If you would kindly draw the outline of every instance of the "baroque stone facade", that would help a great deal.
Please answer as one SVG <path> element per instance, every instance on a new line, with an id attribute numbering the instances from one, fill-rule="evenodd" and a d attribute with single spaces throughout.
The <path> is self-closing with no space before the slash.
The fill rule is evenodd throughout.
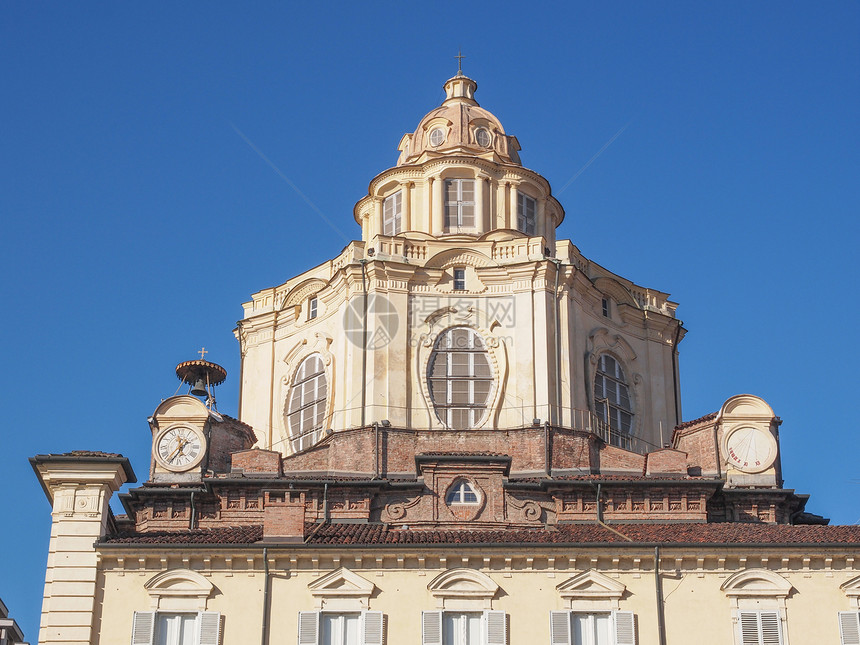
<path id="1" fill-rule="evenodd" d="M 694 641 L 707 645 L 831 642 L 860 645 L 860 572 L 857 560 L 860 527 L 837 527 L 806 511 L 807 498 L 785 487 L 779 448 L 780 420 L 763 400 L 750 394 L 731 397 L 715 413 L 682 423 L 677 348 L 685 332 L 666 293 L 637 285 L 586 259 L 570 241 L 555 239 L 564 212 L 546 180 L 520 163 L 520 142 L 475 100 L 476 82 L 459 74 L 445 83 L 446 99 L 399 141 L 397 165 L 375 176 L 353 213 L 363 235 L 332 260 L 252 297 L 236 330 L 242 361 L 238 420 L 217 411 L 211 401 L 186 394 L 163 400 L 148 421 L 153 449 L 147 482 L 119 495 L 127 514 L 113 516 L 107 501 L 135 475 L 122 455 L 86 452 L 36 456 L 31 461 L 54 510 L 39 643 L 210 645 L 296 642 L 300 645 L 626 645 Z M 196 360 L 181 365 L 204 369 L 219 367 Z"/>

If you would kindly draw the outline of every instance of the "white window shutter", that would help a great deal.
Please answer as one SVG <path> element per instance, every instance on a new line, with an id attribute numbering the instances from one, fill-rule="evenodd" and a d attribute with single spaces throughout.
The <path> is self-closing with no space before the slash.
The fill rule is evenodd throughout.
<path id="1" fill-rule="evenodd" d="M 841 640 L 841 645 L 860 645 L 860 612 L 855 611 L 853 612 L 838 612 L 839 616 L 839 621 Z"/>
<path id="2" fill-rule="evenodd" d="M 569 611 L 550 611 L 550 618 L 551 645 L 571 645 L 571 617 Z"/>
<path id="3" fill-rule="evenodd" d="M 221 617 L 219 612 L 208 612 L 204 611 L 199 613 L 198 619 L 199 625 L 199 645 L 219 645 L 220 639 L 220 619 Z"/>
<path id="4" fill-rule="evenodd" d="M 131 641 L 132 645 L 152 645 L 154 641 L 155 612 L 151 611 L 146 611 L 142 612 L 134 612 L 133 621 L 132 639 Z"/>
<path id="5" fill-rule="evenodd" d="M 442 645 L 442 611 L 422 611 L 422 645 Z"/>
<path id="6" fill-rule="evenodd" d="M 762 645 L 782 645 L 781 624 L 779 613 L 775 611 L 764 611 L 759 613 L 759 617 L 761 625 Z"/>
<path id="7" fill-rule="evenodd" d="M 741 645 L 760 645 L 758 625 L 758 612 L 752 611 L 740 611 L 738 614 L 738 625 Z"/>
<path id="8" fill-rule="evenodd" d="M 507 628 L 506 613 L 502 611 L 488 610 L 483 612 L 484 632 L 486 641 L 486 645 L 506 645 L 507 641 Z"/>
<path id="9" fill-rule="evenodd" d="M 379 611 L 364 611 L 362 614 L 362 645 L 383 645 L 383 614 Z"/>
<path id="10" fill-rule="evenodd" d="M 635 632 L 635 620 L 633 612 L 625 611 L 617 611 L 613 613 L 613 622 L 616 645 L 636 645 Z"/>
<path id="11" fill-rule="evenodd" d="M 299 612 L 298 617 L 298 645 L 319 645 L 319 611 L 308 611 L 306 612 Z"/>

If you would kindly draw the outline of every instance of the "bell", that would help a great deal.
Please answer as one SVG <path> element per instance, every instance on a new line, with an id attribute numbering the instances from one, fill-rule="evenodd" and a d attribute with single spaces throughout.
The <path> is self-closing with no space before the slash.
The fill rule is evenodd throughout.
<path id="1" fill-rule="evenodd" d="M 209 396 L 206 388 L 205 382 L 202 378 L 198 378 L 196 382 L 192 387 L 189 394 L 200 397 Z"/>

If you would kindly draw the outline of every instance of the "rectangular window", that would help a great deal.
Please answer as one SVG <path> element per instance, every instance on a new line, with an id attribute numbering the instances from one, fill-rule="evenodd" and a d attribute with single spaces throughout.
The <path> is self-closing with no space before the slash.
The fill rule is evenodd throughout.
<path id="1" fill-rule="evenodd" d="M 308 317 L 309 320 L 316 318 L 318 313 L 318 299 L 315 297 L 313 297 L 309 300 Z"/>
<path id="2" fill-rule="evenodd" d="M 299 628 L 298 645 L 383 645 L 383 620 L 382 613 L 377 611 L 335 612 L 303 611 L 299 613 Z"/>
<path id="3" fill-rule="evenodd" d="M 488 610 L 483 612 L 451 611 L 422 611 L 422 645 L 507 645 L 507 618 L 505 612 Z"/>
<path id="4" fill-rule="evenodd" d="M 604 298 L 602 300 L 602 313 L 604 317 L 610 317 L 609 304 L 609 303 L 608 299 Z"/>
<path id="5" fill-rule="evenodd" d="M 402 196 L 402 191 L 398 191 L 384 199 L 383 206 L 383 234 L 391 236 L 401 233 Z"/>
<path id="6" fill-rule="evenodd" d="M 518 230 L 528 235 L 534 235 L 536 230 L 536 200 L 533 198 L 519 191 L 518 196 L 518 218 L 517 222 Z"/>
<path id="7" fill-rule="evenodd" d="M 740 611 L 738 617 L 738 626 L 741 645 L 783 645 L 780 615 L 777 611 Z"/>
<path id="8" fill-rule="evenodd" d="M 635 645 L 635 626 L 633 613 L 621 611 L 588 613 L 567 611 L 552 611 L 550 615 L 551 639 L 552 645 Z"/>
<path id="9" fill-rule="evenodd" d="M 471 230 L 475 229 L 475 181 L 471 179 L 450 179 L 445 181 L 445 232 L 456 232 L 463 229 Z"/>
<path id="10" fill-rule="evenodd" d="M 220 645 L 220 625 L 221 617 L 219 612 L 192 612 L 174 613 L 146 611 L 142 612 L 134 612 L 132 634 L 132 645 Z"/>
<path id="11" fill-rule="evenodd" d="M 454 268 L 453 271 L 453 286 L 454 290 L 466 290 L 466 273 L 465 269 L 461 268 Z"/>

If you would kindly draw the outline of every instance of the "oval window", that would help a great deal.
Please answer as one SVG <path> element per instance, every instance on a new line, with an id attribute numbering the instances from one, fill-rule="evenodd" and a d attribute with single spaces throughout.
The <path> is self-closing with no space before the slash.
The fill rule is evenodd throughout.
<path id="1" fill-rule="evenodd" d="M 476 141 L 479 146 L 486 148 L 490 147 L 492 140 L 491 136 L 488 130 L 484 128 L 481 128 L 476 131 Z"/>
<path id="2" fill-rule="evenodd" d="M 443 143 L 445 139 L 445 131 L 441 128 L 434 128 L 430 133 L 429 138 L 429 142 L 432 147 L 437 147 Z"/>
<path id="3" fill-rule="evenodd" d="M 488 353 L 482 338 L 474 330 L 463 327 L 447 329 L 437 339 L 429 362 L 428 377 L 430 394 L 437 416 L 442 423 L 453 429 L 475 428 L 485 414 L 493 384 L 493 376 Z"/>
<path id="4" fill-rule="evenodd" d="M 324 420 L 327 397 L 327 384 L 323 360 L 319 354 L 314 354 L 304 359 L 293 376 L 287 407 L 287 418 L 290 444 L 293 453 L 304 450 L 318 442 L 321 437 Z"/>

